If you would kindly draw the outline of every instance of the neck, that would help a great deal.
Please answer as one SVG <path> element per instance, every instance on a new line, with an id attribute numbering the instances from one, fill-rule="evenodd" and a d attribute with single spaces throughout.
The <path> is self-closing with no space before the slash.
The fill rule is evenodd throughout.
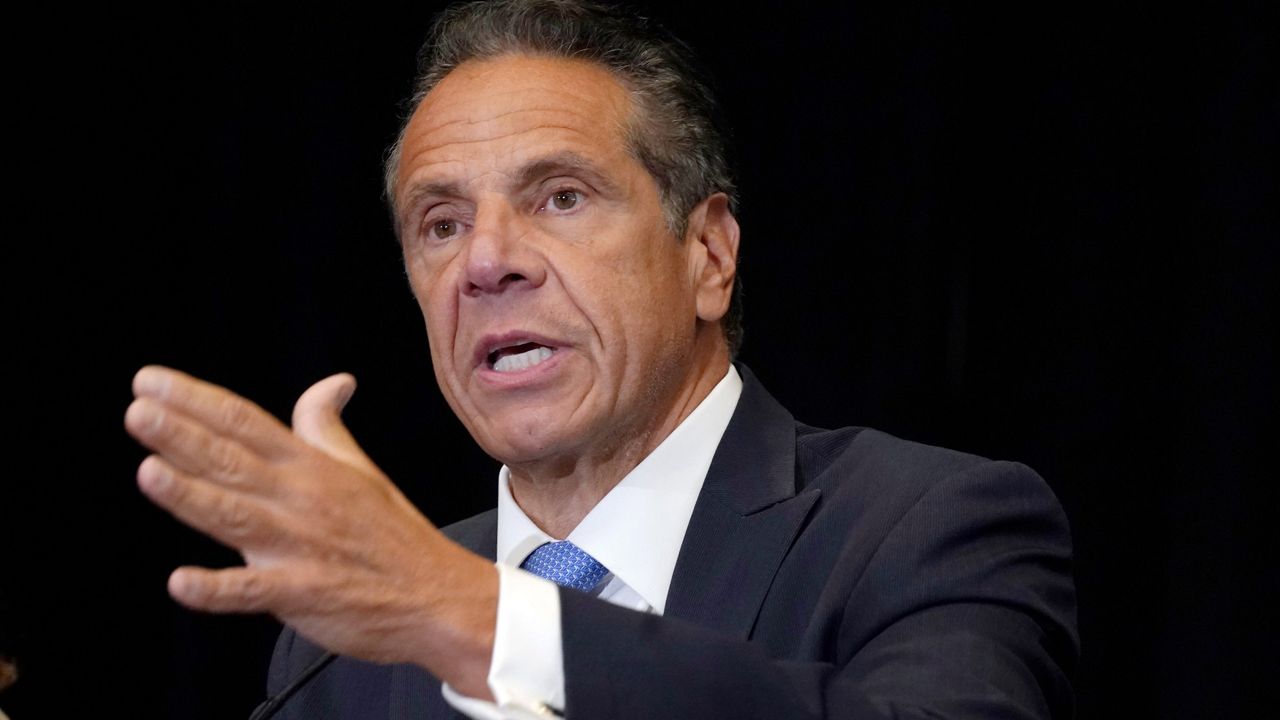
<path id="1" fill-rule="evenodd" d="M 583 455 L 530 465 L 510 466 L 510 488 L 514 499 L 529 518 L 553 539 L 564 539 L 602 498 L 669 436 L 710 393 L 729 370 L 728 351 L 720 351 L 692 364 L 683 381 L 669 397 L 668 402 L 661 403 L 651 421 L 626 437 L 618 438 L 613 446 L 596 449 Z"/>

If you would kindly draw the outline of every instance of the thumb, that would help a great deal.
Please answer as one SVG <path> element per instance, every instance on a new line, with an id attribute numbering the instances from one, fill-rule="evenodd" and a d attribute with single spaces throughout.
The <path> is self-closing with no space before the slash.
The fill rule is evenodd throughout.
<path id="1" fill-rule="evenodd" d="M 341 419 L 341 412 L 356 390 L 356 379 L 348 373 L 340 373 L 326 378 L 312 385 L 298 399 L 293 410 L 292 423 L 294 434 L 309 444 L 346 463 L 360 469 L 375 473 L 379 472 L 375 465 L 362 450 Z"/>

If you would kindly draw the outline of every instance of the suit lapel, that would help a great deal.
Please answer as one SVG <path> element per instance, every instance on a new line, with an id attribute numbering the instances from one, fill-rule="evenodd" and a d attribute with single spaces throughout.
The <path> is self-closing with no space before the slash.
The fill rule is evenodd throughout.
<path id="1" fill-rule="evenodd" d="M 748 639 L 775 573 L 819 495 L 818 489 L 795 493 L 795 422 L 789 413 L 769 395 L 745 366 L 737 366 L 745 381 L 741 398 L 714 457 L 701 494 L 695 506 L 672 579 L 665 613 L 735 637 Z"/>

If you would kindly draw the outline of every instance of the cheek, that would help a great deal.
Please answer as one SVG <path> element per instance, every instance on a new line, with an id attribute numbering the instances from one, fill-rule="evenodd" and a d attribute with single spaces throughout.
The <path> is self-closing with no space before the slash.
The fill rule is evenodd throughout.
<path id="1" fill-rule="evenodd" d="M 610 307 L 615 316 L 615 321 L 626 341 L 632 339 L 641 340 L 641 344 L 630 343 L 632 352 L 648 353 L 652 351 L 662 353 L 672 352 L 686 337 L 693 326 L 694 313 L 687 280 L 687 272 L 683 263 L 672 263 L 669 258 L 648 258 L 647 262 L 639 264 L 633 272 L 617 276 Z"/>
<path id="2" fill-rule="evenodd" d="M 406 266 L 410 287 L 422 313 L 429 340 L 432 356 L 437 362 L 448 353 L 455 331 L 456 319 L 456 293 L 450 291 L 455 285 L 449 282 L 448 265 L 430 265 L 418 258 L 406 260 Z"/>
<path id="3" fill-rule="evenodd" d="M 690 279 L 689 260 L 681 245 L 671 238 L 664 237 L 657 241 L 659 247 L 644 257 L 639 263 L 638 276 L 645 279 L 640 283 L 637 292 L 645 296 L 647 301 L 670 312 L 688 307 L 692 286 Z M 676 318 L 670 317 L 660 318 L 670 322 Z"/>

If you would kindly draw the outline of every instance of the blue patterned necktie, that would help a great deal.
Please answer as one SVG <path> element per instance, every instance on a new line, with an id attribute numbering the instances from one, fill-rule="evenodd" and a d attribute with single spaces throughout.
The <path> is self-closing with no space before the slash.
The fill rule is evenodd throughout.
<path id="1" fill-rule="evenodd" d="M 584 592 L 590 592 L 609 572 L 601 563 L 569 541 L 556 541 L 545 543 L 534 550 L 521 564 L 521 568 L 536 575 L 552 581 L 561 586 L 575 589 Z"/>

